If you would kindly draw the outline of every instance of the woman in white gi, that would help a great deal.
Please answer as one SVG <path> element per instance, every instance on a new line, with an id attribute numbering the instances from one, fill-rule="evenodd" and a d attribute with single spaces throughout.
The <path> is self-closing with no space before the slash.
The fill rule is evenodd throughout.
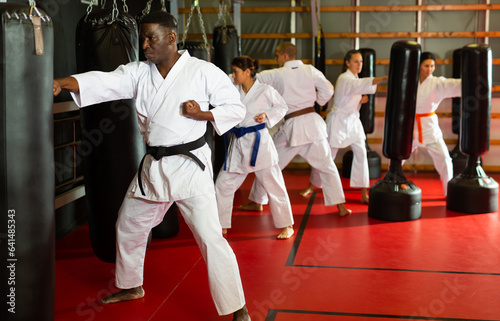
<path id="1" fill-rule="evenodd" d="M 142 167 L 131 183 L 120 209 L 116 226 L 117 244 L 115 283 L 121 290 L 104 298 L 102 303 L 111 303 L 142 298 L 145 294 L 143 287 L 144 262 L 148 235 L 153 227 L 160 224 L 169 207 L 176 202 L 200 249 L 207 266 L 209 285 L 219 315 L 234 313 L 233 321 L 249 321 L 238 266 L 234 253 L 222 235 L 218 217 L 211 161 L 211 150 L 202 138 L 206 131 L 207 121 L 211 121 L 218 133 L 222 134 L 240 122 L 245 114 L 245 108 L 239 99 L 238 93 L 226 75 L 214 65 L 190 56 L 188 51 L 177 51 L 177 20 L 167 12 L 155 11 L 144 17 L 141 23 L 140 35 L 143 40 L 142 48 L 148 61 L 127 63 L 108 73 L 95 71 L 54 80 L 54 96 L 62 89 L 70 90 L 76 103 L 82 107 L 106 101 L 135 98 L 140 130 L 148 147 Z M 209 105 L 215 107 L 209 111 Z"/>
<path id="2" fill-rule="evenodd" d="M 461 97 L 461 79 L 447 79 L 443 77 L 434 77 L 433 73 L 435 69 L 435 56 L 429 52 L 425 52 L 421 54 L 420 63 L 419 84 L 417 92 L 416 109 L 416 121 L 414 127 L 414 136 L 412 146 L 412 153 L 419 147 L 425 148 L 428 152 L 432 159 L 437 172 L 439 173 L 443 188 L 444 195 L 447 196 L 447 186 L 448 182 L 453 176 L 453 169 L 452 160 L 443 138 L 442 132 L 439 126 L 438 118 L 435 112 L 444 98 Z"/>
<path id="3" fill-rule="evenodd" d="M 335 91 L 332 110 L 327 116 L 326 121 L 328 133 L 328 139 L 331 150 L 331 155 L 334 160 L 339 149 L 351 146 L 353 153 L 353 159 L 350 182 L 350 186 L 354 188 L 361 188 L 362 195 L 361 200 L 362 203 L 368 203 L 369 173 L 367 154 L 365 145 L 366 137 L 360 117 L 359 111 L 362 103 L 367 102 L 368 97 L 362 95 L 374 94 L 378 84 L 388 79 L 388 77 L 376 77 L 358 78 L 358 74 L 361 72 L 363 64 L 363 58 L 360 50 L 349 50 L 345 56 L 344 61 L 344 71 L 337 80 L 335 87 Z M 313 168 L 311 172 L 310 185 L 300 194 L 305 195 L 312 193 L 313 186 L 321 187 L 322 185 L 318 171 Z"/>
<path id="4" fill-rule="evenodd" d="M 227 233 L 227 229 L 231 227 L 231 217 L 235 192 L 242 184 L 249 173 L 254 172 L 256 179 L 262 184 L 268 195 L 271 214 L 275 227 L 283 229 L 277 239 L 287 239 L 293 235 L 293 219 L 290 201 L 287 192 L 281 170 L 278 164 L 278 155 L 271 137 L 266 126 L 272 127 L 282 119 L 288 110 L 286 103 L 276 90 L 270 86 L 259 82 L 255 77 L 259 62 L 245 55 L 232 59 L 233 80 L 240 94 L 240 98 L 247 109 L 246 115 L 242 122 L 234 128 L 231 144 L 229 148 L 226 162 L 220 171 L 216 181 L 216 194 L 220 221 L 223 229 L 223 234 Z"/>

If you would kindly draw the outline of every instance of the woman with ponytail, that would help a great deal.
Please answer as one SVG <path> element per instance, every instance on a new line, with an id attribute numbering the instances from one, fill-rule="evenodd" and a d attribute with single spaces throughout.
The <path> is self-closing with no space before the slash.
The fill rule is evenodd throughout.
<path id="1" fill-rule="evenodd" d="M 240 92 L 240 98 L 247 109 L 246 115 L 241 123 L 229 131 L 234 134 L 228 149 L 226 160 L 218 175 L 216 182 L 216 192 L 219 215 L 224 235 L 230 227 L 233 206 L 234 194 L 242 184 L 249 173 L 254 172 L 256 178 L 263 186 L 269 196 L 269 202 L 271 213 L 275 227 L 283 229 L 277 239 L 287 239 L 293 235 L 293 219 L 290 201 L 286 189 L 282 173 L 278 163 L 278 154 L 267 128 L 273 126 L 283 118 L 288 109 L 287 104 L 277 91 L 270 86 L 259 82 L 255 77 L 258 67 L 258 61 L 246 56 L 239 56 L 232 60 L 232 75 L 234 84 Z"/>

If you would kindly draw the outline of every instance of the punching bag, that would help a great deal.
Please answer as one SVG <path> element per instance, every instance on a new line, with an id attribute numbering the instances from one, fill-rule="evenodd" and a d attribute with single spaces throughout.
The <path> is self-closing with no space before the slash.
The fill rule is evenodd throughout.
<path id="1" fill-rule="evenodd" d="M 218 20 L 214 29 L 212 42 L 214 50 L 214 58 L 213 63 L 227 74 L 232 74 L 232 69 L 231 62 L 233 58 L 241 55 L 240 48 L 240 40 L 236 29 L 227 10 L 227 6 L 225 4 L 219 6 L 219 11 Z M 213 153 L 213 162 L 214 176 L 216 180 L 219 171 L 224 163 L 226 152 L 226 147 L 224 141 L 224 135 L 220 136 L 214 132 Z"/>
<path id="2" fill-rule="evenodd" d="M 0 225 L 0 242 L 3 260 L 2 265 L 1 292 L 3 301 L 0 316 L 0 320 L 33 320 L 50 321 L 54 320 L 55 272 L 54 161 L 53 126 L 53 64 L 54 50 L 53 27 L 51 18 L 36 7 L 9 3 L 0 3 L 1 27 L 0 39 L 2 67 L 0 67 L 1 76 L 0 131 L 1 139 L 0 150 L 1 164 L 0 195 L 2 211 L 2 221 Z"/>
<path id="3" fill-rule="evenodd" d="M 405 41 L 401 40 L 394 43 L 391 49 L 387 97 L 385 116 L 383 147 L 383 155 L 390 159 L 389 169 L 385 177 L 372 186 L 369 191 L 370 199 L 368 207 L 368 215 L 372 218 L 389 221 L 405 221 L 419 219 L 421 215 L 421 190 L 405 177 L 402 168 L 402 160 L 409 158 L 411 153 L 416 104 L 416 99 L 419 76 L 419 70 L 421 49 L 419 44 L 413 41 Z"/>
<path id="4" fill-rule="evenodd" d="M 365 134 L 373 133 L 374 129 L 375 109 L 375 94 L 367 95 L 369 100 L 365 103 L 361 105 L 360 112 L 360 119 L 364 129 Z M 360 78 L 371 77 L 375 77 L 376 54 L 374 50 L 369 48 L 361 48 L 359 50 L 363 58 L 363 64 L 362 69 L 358 76 Z M 371 149 L 366 141 L 366 147 L 369 170 L 369 178 L 373 179 L 381 177 L 381 156 L 376 152 L 371 150 Z M 346 178 L 350 178 L 353 158 L 353 153 L 351 149 L 343 155 L 342 170 L 342 176 Z"/>
<path id="5" fill-rule="evenodd" d="M 239 48 L 239 38 L 236 29 L 234 25 L 216 26 L 213 31 L 213 38 L 214 58 L 213 63 L 221 69 L 227 74 L 231 74 L 232 72 L 231 63 L 232 59 L 236 57 L 241 55 Z"/>
<path id="6" fill-rule="evenodd" d="M 319 26 L 318 34 L 313 42 L 314 52 L 314 67 L 320 71 L 324 74 L 326 74 L 325 41 L 324 34 L 321 28 L 321 23 Z M 321 106 L 315 101 L 314 106 L 317 113 L 321 114 L 321 112 L 325 112 L 327 108 L 327 105 Z"/>
<path id="7" fill-rule="evenodd" d="M 461 141 L 457 140 L 457 144 L 450 153 L 452 159 L 453 165 L 453 177 L 457 176 L 466 166 L 467 160 L 467 156 L 463 154 L 460 150 L 460 142 Z M 452 100 L 452 132 L 460 137 L 460 119 L 461 101 L 461 97 L 453 97 Z M 453 64 L 452 77 L 459 79 L 461 78 L 461 48 L 460 48 L 453 51 Z"/>
<path id="8" fill-rule="evenodd" d="M 480 163 L 480 157 L 489 150 L 490 132 L 491 102 L 492 72 L 492 50 L 487 44 L 470 44 L 462 47 L 462 97 L 460 143 L 460 150 L 467 155 L 467 161 L 466 168 L 457 176 L 448 181 L 447 209 L 459 212 L 475 214 L 480 213 L 489 213 L 497 211 L 498 205 L 498 183 L 486 175 Z"/>
<path id="9" fill-rule="evenodd" d="M 128 188 L 138 169 L 140 161 L 145 153 L 145 146 L 138 127 L 134 100 L 122 100 L 102 103 L 80 109 L 82 130 L 81 153 L 84 157 L 83 166 L 90 236 L 93 251 L 100 260 L 107 262 L 115 262 L 116 250 L 116 240 L 115 225 L 119 209 Z M 138 60 L 138 36 L 137 25 L 133 17 L 126 13 L 119 12 L 116 17 L 111 9 L 95 9 L 79 21 L 76 32 L 76 40 L 77 68 L 79 73 L 93 70 L 112 71 L 122 64 Z"/>

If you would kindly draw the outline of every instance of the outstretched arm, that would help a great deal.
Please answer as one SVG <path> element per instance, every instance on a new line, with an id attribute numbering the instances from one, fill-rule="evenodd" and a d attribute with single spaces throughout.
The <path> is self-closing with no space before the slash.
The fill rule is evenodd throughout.
<path id="1" fill-rule="evenodd" d="M 384 77 L 379 77 L 373 78 L 372 85 L 378 85 L 380 83 L 388 80 L 388 76 L 382 76 Z"/>
<path id="2" fill-rule="evenodd" d="M 60 93 L 62 89 L 66 89 L 72 92 L 78 93 L 79 91 L 79 85 L 77 80 L 73 77 L 63 77 L 65 78 L 60 78 L 54 79 L 53 86 L 53 92 L 54 96 L 56 96 Z"/>

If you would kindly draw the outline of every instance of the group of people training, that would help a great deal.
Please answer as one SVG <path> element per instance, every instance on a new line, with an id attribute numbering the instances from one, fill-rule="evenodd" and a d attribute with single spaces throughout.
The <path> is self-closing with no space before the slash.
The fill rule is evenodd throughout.
<path id="1" fill-rule="evenodd" d="M 64 89 L 70 91 L 77 105 L 83 107 L 111 100 L 135 99 L 140 130 L 148 147 L 140 170 L 131 182 L 119 211 L 116 227 L 117 246 L 115 284 L 121 290 L 104 298 L 104 304 L 144 298 L 143 280 L 144 262 L 148 236 L 152 228 L 161 223 L 169 207 L 176 202 L 185 221 L 192 232 L 207 265 L 210 291 L 219 315 L 233 314 L 233 321 L 250 321 L 236 258 L 222 232 L 230 228 L 234 194 L 249 173 L 254 172 L 256 176 L 247 209 L 258 208 L 269 202 L 275 226 L 283 229 L 277 238 L 288 238 L 293 235 L 293 219 L 291 207 L 281 170 L 297 155 L 301 155 L 312 167 L 311 184 L 323 188 L 325 206 L 337 206 L 341 217 L 352 212 L 345 207 L 344 193 L 334 159 L 339 148 L 352 146 L 354 153 L 351 186 L 363 188 L 361 202 L 368 202 L 368 168 L 364 143 L 365 137 L 358 112 L 364 94 L 374 93 L 377 85 L 388 77 L 357 79 L 363 63 L 359 51 L 350 51 L 345 60 L 347 69 L 338 79 L 333 109 L 327 117 L 327 125 L 313 107 L 314 102 L 324 106 L 331 98 L 335 89 L 320 71 L 296 59 L 296 47 L 290 43 L 283 43 L 276 48 L 276 59 L 280 68 L 257 73 L 258 62 L 246 56 L 236 57 L 232 62 L 232 79 L 213 64 L 191 57 L 187 51 L 177 51 L 177 20 L 167 12 L 155 10 L 141 20 L 140 36 L 147 61 L 127 63 L 110 72 L 94 71 L 54 80 L 54 96 Z M 426 92 L 419 92 L 418 112 L 423 113 L 417 140 L 442 158 L 439 148 L 445 147 L 433 112 L 443 98 L 455 95 L 454 85 L 441 78 L 431 78 L 435 60 L 431 57 L 421 62 L 428 74 L 420 80 Z M 210 149 L 203 139 L 207 121 L 211 122 L 219 136 L 229 131 L 235 134 L 225 162 L 214 185 Z M 272 138 L 266 127 L 276 125 L 284 116 L 285 122 Z M 438 170 L 444 182 L 448 173 L 443 161 L 443 170 Z"/>

